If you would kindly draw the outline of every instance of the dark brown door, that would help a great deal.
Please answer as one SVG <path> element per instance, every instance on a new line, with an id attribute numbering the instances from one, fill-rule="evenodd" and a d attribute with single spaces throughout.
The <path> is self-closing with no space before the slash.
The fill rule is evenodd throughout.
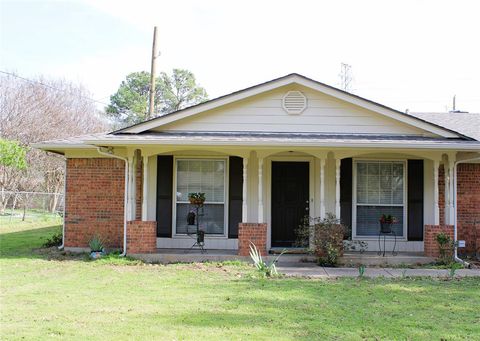
<path id="1" fill-rule="evenodd" d="M 271 210 L 272 214 L 271 221 L 272 239 L 272 247 L 293 247 L 296 239 L 295 231 L 301 223 L 304 216 L 308 214 L 309 204 L 309 162 L 272 162 L 272 206 Z"/>

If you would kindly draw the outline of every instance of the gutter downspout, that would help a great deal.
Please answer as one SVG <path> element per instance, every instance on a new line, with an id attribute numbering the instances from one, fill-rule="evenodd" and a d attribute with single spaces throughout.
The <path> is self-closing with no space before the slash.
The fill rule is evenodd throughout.
<path id="1" fill-rule="evenodd" d="M 126 256 L 127 248 L 127 216 L 128 202 L 127 204 L 128 192 L 129 172 L 128 158 L 120 156 L 113 154 L 113 150 L 108 150 L 108 152 L 104 152 L 100 149 L 103 147 L 97 147 L 97 152 L 102 155 L 119 159 L 123 160 L 125 163 L 125 180 L 124 203 L 124 219 L 123 252 L 119 255 L 122 257 Z"/>
<path id="2" fill-rule="evenodd" d="M 63 250 L 65 246 L 65 225 L 66 199 L 66 195 L 67 171 L 67 158 L 65 158 L 64 180 L 64 189 L 63 194 L 64 192 L 63 205 L 63 217 L 62 236 L 62 243 L 58 248 L 59 250 Z"/>
<path id="3" fill-rule="evenodd" d="M 471 267 L 469 263 L 463 260 L 458 257 L 457 234 L 457 208 L 458 210 L 457 203 L 457 168 L 458 164 L 471 162 L 472 161 L 480 161 L 480 157 L 475 157 L 477 158 L 473 158 L 464 160 L 456 161 L 454 167 L 454 240 L 455 244 L 454 253 L 454 260 L 460 263 L 461 263 L 468 268 Z"/>

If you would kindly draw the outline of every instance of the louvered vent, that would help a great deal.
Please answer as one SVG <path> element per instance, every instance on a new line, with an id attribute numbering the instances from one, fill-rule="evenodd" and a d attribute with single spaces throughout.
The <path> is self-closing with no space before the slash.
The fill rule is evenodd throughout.
<path id="1" fill-rule="evenodd" d="M 290 114 L 299 114 L 303 112 L 306 108 L 307 106 L 307 98 L 299 91 L 289 91 L 283 98 L 282 105 L 285 111 Z"/>

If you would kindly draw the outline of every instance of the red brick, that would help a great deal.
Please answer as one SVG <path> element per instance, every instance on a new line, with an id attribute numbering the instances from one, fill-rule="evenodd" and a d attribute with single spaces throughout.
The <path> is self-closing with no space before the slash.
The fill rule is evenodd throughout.
<path id="1" fill-rule="evenodd" d="M 267 253 L 266 245 L 267 235 L 267 224 L 263 223 L 239 223 L 238 240 L 238 254 L 241 256 L 248 256 L 250 251 L 250 243 L 254 244 L 262 255 L 266 255 Z"/>
<path id="2" fill-rule="evenodd" d="M 424 234 L 424 252 L 426 256 L 435 257 L 439 257 L 439 248 L 438 244 L 436 240 L 436 236 L 440 233 L 444 233 L 450 236 L 453 241 L 454 229 L 453 225 L 425 225 Z"/>
<path id="3" fill-rule="evenodd" d="M 127 224 L 127 254 L 152 253 L 156 251 L 156 221 L 129 221 Z"/>

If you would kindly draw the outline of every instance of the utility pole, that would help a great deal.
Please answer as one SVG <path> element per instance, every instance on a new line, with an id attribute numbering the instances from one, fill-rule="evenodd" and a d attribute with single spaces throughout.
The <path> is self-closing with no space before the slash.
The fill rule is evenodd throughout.
<path id="1" fill-rule="evenodd" d="M 339 75 L 340 79 L 340 85 L 341 89 L 347 92 L 351 92 L 352 91 L 351 87 L 353 79 L 352 75 L 351 74 L 351 65 L 342 62 L 341 65 L 341 71 Z"/>
<path id="2" fill-rule="evenodd" d="M 149 109 L 148 113 L 147 118 L 148 119 L 152 118 L 154 114 L 155 96 L 155 88 L 156 64 L 156 60 L 158 56 L 157 45 L 157 26 L 154 27 L 153 40 L 152 50 L 151 67 L 150 92 L 149 97 Z"/>

